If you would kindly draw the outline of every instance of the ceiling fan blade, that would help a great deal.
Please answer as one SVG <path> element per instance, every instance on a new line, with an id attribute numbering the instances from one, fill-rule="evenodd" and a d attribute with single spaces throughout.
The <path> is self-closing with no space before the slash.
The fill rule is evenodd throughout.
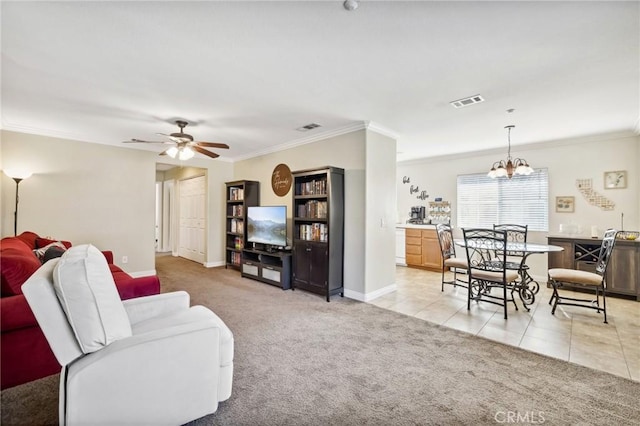
<path id="1" fill-rule="evenodd" d="M 169 138 L 174 142 L 178 143 L 180 142 L 184 142 L 184 140 L 183 138 L 175 137 L 171 135 L 162 133 L 155 133 L 158 135 L 164 136 Z"/>
<path id="2" fill-rule="evenodd" d="M 223 143 L 203 142 L 195 142 L 195 145 L 203 147 L 211 147 L 215 148 L 228 149 L 229 147 L 228 145 Z"/>
<path id="3" fill-rule="evenodd" d="M 149 141 L 138 139 L 133 138 L 133 139 L 127 141 L 123 141 L 123 143 L 155 143 L 162 144 L 171 143 L 173 142 L 159 141 Z"/>
<path id="4" fill-rule="evenodd" d="M 204 155 L 208 156 L 212 158 L 216 158 L 220 156 L 219 155 L 215 153 L 209 151 L 196 145 L 195 145 L 191 147 L 196 151 Z"/>

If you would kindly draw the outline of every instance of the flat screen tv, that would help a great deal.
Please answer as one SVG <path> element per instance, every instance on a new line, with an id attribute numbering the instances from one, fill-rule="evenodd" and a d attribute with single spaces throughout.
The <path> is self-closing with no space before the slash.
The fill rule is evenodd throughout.
<path id="1" fill-rule="evenodd" d="M 247 240 L 252 243 L 265 244 L 266 248 L 287 246 L 286 231 L 286 206 L 255 206 L 247 208 Z"/>

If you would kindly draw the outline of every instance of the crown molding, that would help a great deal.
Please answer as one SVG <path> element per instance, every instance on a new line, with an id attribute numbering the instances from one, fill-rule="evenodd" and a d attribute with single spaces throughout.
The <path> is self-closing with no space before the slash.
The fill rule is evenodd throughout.
<path id="1" fill-rule="evenodd" d="M 265 155 L 293 148 L 329 138 L 338 136 L 360 130 L 366 129 L 365 122 L 359 121 L 337 128 L 314 134 L 315 135 L 297 139 L 245 155 L 233 157 L 232 161 L 240 161 Z"/>
<path id="2" fill-rule="evenodd" d="M 370 121 L 365 121 L 364 124 L 366 129 L 374 131 L 378 133 L 396 140 L 400 137 L 398 133 L 391 129 L 383 126 L 377 123 Z"/>
<path id="3" fill-rule="evenodd" d="M 2 130 L 10 131 L 48 137 L 71 140 L 81 142 L 89 142 L 88 140 L 83 138 L 79 135 L 75 133 L 65 132 L 60 131 L 36 127 L 25 126 L 15 125 L 3 122 L 2 126 Z M 96 141 L 95 143 L 105 144 L 105 143 Z"/>
<path id="4" fill-rule="evenodd" d="M 540 142 L 516 145 L 518 152 L 535 150 L 554 147 L 575 145 L 587 143 L 600 142 L 604 142 L 616 139 L 635 138 L 638 136 L 630 131 L 623 131 L 621 132 L 615 132 L 572 138 L 544 141 Z M 479 155 L 486 155 L 503 154 L 506 152 L 504 148 L 493 148 L 489 149 L 457 153 L 438 156 L 417 158 L 400 161 L 396 165 L 411 165 L 438 162 L 478 156 Z M 512 150 L 515 145 L 512 144 Z"/>
<path id="5" fill-rule="evenodd" d="M 311 143 L 361 130 L 371 130 L 393 139 L 398 139 L 398 134 L 394 131 L 371 121 L 359 121 L 337 128 L 314 134 L 315 135 L 297 139 L 245 155 L 233 157 L 231 161 L 241 161 L 289 149 Z"/>

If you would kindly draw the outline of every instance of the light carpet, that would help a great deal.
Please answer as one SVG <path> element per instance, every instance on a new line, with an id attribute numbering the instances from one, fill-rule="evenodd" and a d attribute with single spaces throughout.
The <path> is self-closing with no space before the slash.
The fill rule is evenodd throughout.
<path id="1" fill-rule="evenodd" d="M 320 296 L 301 291 L 284 291 L 276 287 L 240 277 L 239 271 L 221 268 L 207 269 L 198 264 L 179 258 L 160 256 L 156 265 L 163 292 L 186 289 L 191 295 L 192 303 L 208 306 L 225 321 L 235 335 L 235 361 L 233 393 L 229 400 L 221 403 L 216 413 L 190 423 L 194 425 L 362 425 L 492 424 L 518 420 L 522 423 L 617 425 L 638 424 L 640 383 L 609 374 L 498 343 L 346 298 L 334 297 L 329 304 Z M 2 391 L 2 424 L 57 424 L 57 375 Z"/>

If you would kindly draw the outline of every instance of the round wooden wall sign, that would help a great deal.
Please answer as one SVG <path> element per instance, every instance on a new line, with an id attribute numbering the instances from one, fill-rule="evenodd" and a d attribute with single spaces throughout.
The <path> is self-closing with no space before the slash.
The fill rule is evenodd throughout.
<path id="1" fill-rule="evenodd" d="M 286 164 L 281 163 L 276 166 L 273 171 L 272 176 L 272 188 L 275 194 L 281 197 L 286 195 L 289 191 L 291 187 L 292 183 L 292 177 L 291 172 L 289 168 Z"/>

